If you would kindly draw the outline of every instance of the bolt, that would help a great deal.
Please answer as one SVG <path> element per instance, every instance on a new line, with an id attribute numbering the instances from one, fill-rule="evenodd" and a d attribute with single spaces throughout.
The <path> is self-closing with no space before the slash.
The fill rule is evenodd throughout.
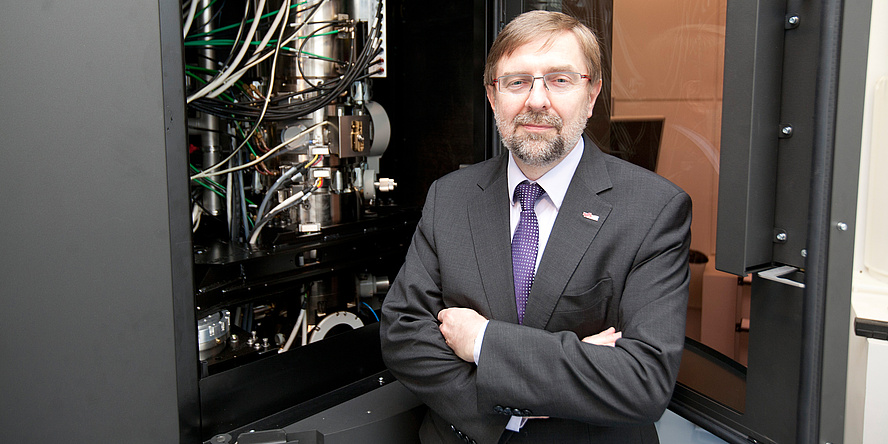
<path id="1" fill-rule="evenodd" d="M 798 16 L 791 16 L 788 20 L 788 22 L 792 25 L 797 25 L 799 22 L 800 21 Z"/>
<path id="2" fill-rule="evenodd" d="M 792 126 L 788 125 L 786 125 L 781 128 L 781 133 L 785 136 L 790 136 L 793 134 L 793 130 Z"/>
<path id="3" fill-rule="evenodd" d="M 842 222 L 838 222 L 836 226 L 841 231 L 846 231 L 848 230 L 848 226 L 846 223 Z"/>
<path id="4" fill-rule="evenodd" d="M 776 235 L 776 240 L 782 242 L 786 241 L 787 240 L 787 236 L 786 233 L 781 232 Z"/>

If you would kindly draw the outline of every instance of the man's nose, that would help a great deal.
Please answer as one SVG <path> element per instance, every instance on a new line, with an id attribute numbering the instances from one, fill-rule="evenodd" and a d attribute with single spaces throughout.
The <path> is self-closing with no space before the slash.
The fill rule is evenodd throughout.
<path id="1" fill-rule="evenodd" d="M 538 77 L 533 79 L 532 87 L 528 93 L 528 96 L 525 105 L 531 109 L 546 109 L 550 107 L 548 90 L 542 77 Z"/>

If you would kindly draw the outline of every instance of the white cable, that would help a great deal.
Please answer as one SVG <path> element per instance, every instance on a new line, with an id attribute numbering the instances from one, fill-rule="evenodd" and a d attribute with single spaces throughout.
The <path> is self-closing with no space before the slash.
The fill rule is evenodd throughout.
<path id="1" fill-rule="evenodd" d="M 330 125 L 329 121 L 324 121 L 314 125 L 294 136 L 288 139 L 271 149 L 266 153 L 252 161 L 236 167 L 229 168 L 225 170 L 213 172 L 208 172 L 218 167 L 222 164 L 228 160 L 228 159 L 216 165 L 190 177 L 191 180 L 207 177 L 216 176 L 251 167 L 263 161 L 270 156 L 285 147 L 290 143 L 321 126 Z"/>
<path id="2" fill-rule="evenodd" d="M 279 350 L 279 353 L 287 352 L 290 348 L 294 340 L 298 333 L 300 327 L 305 321 L 305 309 L 300 309 L 300 314 L 299 312 L 298 318 L 288 338 L 284 347 Z M 304 338 L 303 339 L 303 345 L 305 345 Z"/>
<path id="3" fill-rule="evenodd" d="M 289 18 L 290 1 L 286 0 L 276 15 L 274 20 L 262 40 L 246 63 L 248 66 L 252 66 L 273 35 L 283 18 Z M 246 66 L 224 81 L 220 87 L 205 96 L 213 99 L 228 89 L 243 76 L 247 69 Z M 274 51 L 268 54 L 278 54 L 280 46 L 280 40 L 283 35 L 283 31 L 286 27 L 282 25 L 278 38 L 278 42 Z M 274 80 L 274 65 L 269 78 Z M 271 91 L 269 90 L 267 97 L 270 95 Z M 260 59 L 264 60 L 268 55 Z M 274 82 L 270 82 L 270 88 L 273 83 Z"/>
<path id="4" fill-rule="evenodd" d="M 248 71 L 260 63 L 264 61 L 269 57 L 275 54 L 275 52 L 268 52 L 257 59 L 248 61 L 246 62 L 245 66 L 236 72 L 223 83 L 223 88 L 226 84 L 228 88 L 234 83 Z"/>
<path id="5" fill-rule="evenodd" d="M 246 63 L 249 63 L 226 79 L 220 87 L 205 97 L 214 98 L 226 91 L 244 75 L 248 71 L 271 56 L 277 54 L 277 50 L 266 54 L 254 61 L 249 61 Z"/>
<path id="6" fill-rule="evenodd" d="M 304 191 L 300 191 L 282 202 L 272 210 L 255 225 L 249 240 L 249 244 L 255 246 L 262 228 L 278 213 L 291 206 L 293 206 L 306 199 L 312 194 L 310 193 L 304 193 Z"/>
<path id="7" fill-rule="evenodd" d="M 301 345 L 303 346 L 307 345 L 308 341 L 307 334 L 307 315 L 306 318 L 303 322 L 302 325 L 302 335 L 301 339 L 302 343 Z"/>
<path id="8" fill-rule="evenodd" d="M 186 103 L 189 103 L 198 98 L 202 97 L 219 86 L 236 68 L 246 53 L 250 46 L 260 21 L 260 19 L 266 0 L 259 0 L 259 4 L 256 9 L 256 15 L 245 38 L 244 43 L 237 55 L 230 65 L 221 73 L 209 83 L 194 94 L 188 97 Z"/>
<path id="9" fill-rule="evenodd" d="M 186 104 L 205 95 L 209 92 L 213 90 L 229 76 L 232 71 L 236 70 L 238 65 L 250 46 L 256 31 L 262 11 L 264 7 L 265 0 L 260 0 L 260 4 L 256 10 L 256 14 L 241 47 L 233 61 L 225 69 L 218 73 L 215 77 L 196 93 L 188 97 Z M 239 42 L 235 41 L 232 48 L 233 53 Z M 247 2 L 247 7 L 249 6 L 249 2 Z"/>
<path id="10" fill-rule="evenodd" d="M 269 215 L 275 214 L 281 211 L 289 205 L 297 200 L 301 199 L 305 193 L 301 191 L 286 199 L 273 208 L 269 213 Z"/>
<path id="11" fill-rule="evenodd" d="M 250 236 L 249 243 L 251 246 L 255 246 L 262 228 L 275 216 L 279 213 L 308 199 L 318 187 L 322 179 L 318 179 L 313 187 L 307 192 L 303 190 L 295 194 L 282 202 L 270 211 L 257 222 Z"/>
<path id="12" fill-rule="evenodd" d="M 192 211 L 192 218 L 193 232 L 196 232 L 200 224 L 201 218 L 203 211 L 198 204 L 194 204 Z"/>
<path id="13" fill-rule="evenodd" d="M 318 10 L 319 6 L 326 0 L 320 0 L 319 2 L 308 8 L 313 8 L 311 13 L 307 16 L 303 22 L 303 25 L 309 24 L 308 19 L 309 21 Z M 290 36 L 285 40 L 284 40 L 282 44 L 285 45 L 297 39 L 298 37 L 297 33 L 295 32 Z"/>
<path id="14" fill-rule="evenodd" d="M 188 15 L 185 22 L 183 29 L 183 39 L 188 35 L 194 19 L 199 1 L 197 0 L 192 0 L 191 3 Z"/>
<path id="15" fill-rule="evenodd" d="M 233 158 L 236 153 L 247 144 L 250 138 L 255 134 L 263 120 L 269 106 L 274 86 L 274 81 L 269 81 L 269 90 L 266 94 L 262 109 L 258 120 L 254 123 L 253 128 L 243 141 L 232 153 L 227 159 L 203 171 L 200 174 L 206 173 L 214 170 L 222 165 L 229 159 Z M 277 55 L 281 46 L 281 39 L 285 26 L 281 26 L 277 45 L 273 53 L 275 56 L 273 60 L 270 77 L 273 80 L 276 71 L 277 59 Z M 285 22 L 289 20 L 289 7 L 287 7 L 285 17 Z M 249 166 L 254 165 L 266 157 L 262 157 L 255 163 Z"/>
<path id="16" fill-rule="evenodd" d="M 228 226 L 230 227 L 233 222 L 233 195 L 234 197 L 233 188 L 233 176 L 229 174 L 227 177 L 226 188 L 226 205 Z"/>

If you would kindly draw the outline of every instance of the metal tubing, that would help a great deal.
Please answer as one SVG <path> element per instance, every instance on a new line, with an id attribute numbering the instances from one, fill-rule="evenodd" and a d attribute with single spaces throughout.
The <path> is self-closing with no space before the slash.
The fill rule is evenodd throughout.
<path id="1" fill-rule="evenodd" d="M 199 120 L 199 125 L 203 130 L 200 135 L 203 167 L 207 168 L 223 160 L 220 133 L 220 118 L 207 113 L 200 113 Z M 202 196 L 203 207 L 214 216 L 218 216 L 224 207 L 222 198 L 209 189 L 204 188 Z M 210 6 L 212 0 L 201 0 L 199 5 L 202 9 L 201 16 L 195 19 L 206 25 L 197 30 L 203 33 L 212 31 L 214 27 L 213 22 L 213 10 Z M 198 50 L 202 55 L 200 62 L 201 67 L 212 70 L 219 69 L 215 62 L 215 50 L 210 47 Z M 210 40 L 213 36 L 207 36 L 204 40 Z"/>

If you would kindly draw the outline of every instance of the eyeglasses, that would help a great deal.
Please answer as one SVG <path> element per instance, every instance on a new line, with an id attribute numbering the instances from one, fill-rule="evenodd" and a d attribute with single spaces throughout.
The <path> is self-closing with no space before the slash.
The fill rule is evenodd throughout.
<path id="1" fill-rule="evenodd" d="M 525 94 L 532 90 L 534 84 L 536 79 L 543 79 L 544 86 L 548 91 L 556 93 L 563 93 L 575 90 L 582 85 L 584 79 L 592 80 L 590 76 L 572 72 L 554 72 L 539 76 L 533 76 L 529 74 L 519 74 L 502 76 L 494 80 L 498 91 L 502 93 L 517 94 Z"/>

